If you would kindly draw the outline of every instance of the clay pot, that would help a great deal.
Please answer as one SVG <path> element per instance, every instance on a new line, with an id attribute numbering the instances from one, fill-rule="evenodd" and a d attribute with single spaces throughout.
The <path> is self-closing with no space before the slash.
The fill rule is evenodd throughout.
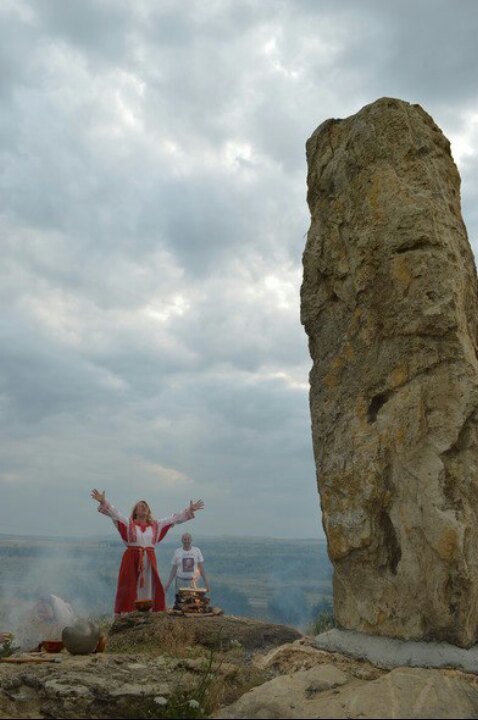
<path id="1" fill-rule="evenodd" d="M 56 653 L 61 652 L 64 646 L 62 641 L 43 641 L 41 644 L 42 650 L 49 653 Z"/>
<path id="2" fill-rule="evenodd" d="M 93 653 L 97 647 L 100 636 L 100 629 L 95 623 L 85 620 L 80 620 L 71 626 L 65 627 L 62 633 L 62 640 L 66 648 L 71 654 L 78 655 Z"/>
<path id="3" fill-rule="evenodd" d="M 136 610 L 142 612 L 147 612 L 152 609 L 153 604 L 152 600 L 136 600 L 135 603 Z"/>

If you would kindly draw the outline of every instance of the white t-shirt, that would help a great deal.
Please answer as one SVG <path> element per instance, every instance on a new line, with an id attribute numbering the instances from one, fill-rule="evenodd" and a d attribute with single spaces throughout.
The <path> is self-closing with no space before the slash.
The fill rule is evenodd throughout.
<path id="1" fill-rule="evenodd" d="M 175 550 L 171 564 L 177 566 L 177 577 L 188 580 L 199 577 L 200 573 L 199 572 L 198 563 L 203 563 L 204 559 L 199 548 L 192 546 L 190 550 L 184 550 L 182 547 Z"/>

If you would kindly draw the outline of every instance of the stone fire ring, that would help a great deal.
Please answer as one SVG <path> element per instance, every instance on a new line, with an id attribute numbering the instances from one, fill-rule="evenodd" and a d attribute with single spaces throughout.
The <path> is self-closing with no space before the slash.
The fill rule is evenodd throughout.
<path id="1" fill-rule="evenodd" d="M 468 672 L 478 674 L 478 644 L 466 649 L 444 642 L 436 642 L 410 641 L 393 638 L 368 635 L 360 632 L 335 628 L 315 637 L 314 644 L 319 649 L 331 652 L 338 652 L 359 659 L 367 660 L 377 666 L 386 668 L 404 666 L 438 668 L 449 667 L 462 669 Z"/>

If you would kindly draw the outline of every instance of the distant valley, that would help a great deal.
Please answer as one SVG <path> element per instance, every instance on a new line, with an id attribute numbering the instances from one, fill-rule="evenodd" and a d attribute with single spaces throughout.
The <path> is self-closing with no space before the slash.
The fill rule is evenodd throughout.
<path id="1" fill-rule="evenodd" d="M 225 538 L 194 539 L 205 557 L 205 568 L 211 584 L 211 597 L 213 604 L 222 607 L 227 614 L 265 619 L 304 628 L 322 610 L 330 608 L 332 600 L 332 567 L 328 559 L 325 540 L 287 540 L 223 537 Z M 0 535 L 0 630 L 10 622 L 10 616 L 19 606 L 32 601 L 41 593 L 54 593 L 71 602 L 79 614 L 93 616 L 110 615 L 112 611 L 118 569 L 123 549 L 122 542 L 113 536 L 89 539 L 34 538 L 22 536 Z M 160 575 L 164 583 L 169 576 L 171 559 L 174 549 L 180 545 L 179 538 L 164 540 L 157 548 L 157 553 Z M 168 605 L 173 603 L 173 592 L 168 593 Z"/>

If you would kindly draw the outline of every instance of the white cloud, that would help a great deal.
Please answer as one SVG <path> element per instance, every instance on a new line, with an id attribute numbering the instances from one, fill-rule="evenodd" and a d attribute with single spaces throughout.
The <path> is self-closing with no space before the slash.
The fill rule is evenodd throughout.
<path id="1" fill-rule="evenodd" d="M 164 467 L 158 464 L 148 463 L 142 464 L 142 466 L 146 472 L 154 477 L 155 481 L 160 480 L 162 485 L 171 486 L 175 488 L 179 486 L 192 484 L 189 477 L 183 473 L 173 468 Z"/>
<path id="2" fill-rule="evenodd" d="M 466 168 L 467 162 L 470 158 L 476 157 L 478 150 L 478 109 L 465 111 L 459 119 L 461 120 L 460 124 L 461 126 L 459 130 L 451 133 L 449 137 L 452 147 L 453 156 L 457 165 Z"/>

